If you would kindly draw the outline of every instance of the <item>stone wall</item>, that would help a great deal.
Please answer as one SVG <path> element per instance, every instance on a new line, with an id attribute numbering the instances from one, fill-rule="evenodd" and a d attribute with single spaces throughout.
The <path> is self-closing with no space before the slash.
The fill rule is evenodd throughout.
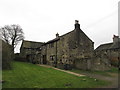
<path id="1" fill-rule="evenodd" d="M 57 61 L 58 61 L 58 65 L 59 67 L 63 67 L 65 64 L 72 64 L 72 60 L 74 60 L 72 59 L 72 56 L 70 56 L 70 48 L 69 48 L 70 46 L 69 46 L 70 45 L 69 43 L 70 43 L 70 38 L 72 43 L 73 42 L 72 38 L 73 38 L 74 35 L 73 34 L 75 33 L 71 32 L 69 34 L 67 34 L 60 37 L 60 40 L 57 42 Z M 74 43 L 73 46 L 70 47 L 73 47 L 74 48 Z M 61 66 L 61 65 L 63 65 Z M 74 41 L 75 41 L 75 40 Z"/>
<path id="2" fill-rule="evenodd" d="M 11 62 L 14 58 L 13 59 L 14 55 L 14 51 L 12 51 L 12 46 L 8 44 L 3 41 L 2 42 L 2 69 L 11 69 Z"/>
<path id="3" fill-rule="evenodd" d="M 102 62 L 103 60 L 105 64 L 106 62 L 108 66 L 112 65 L 113 66 L 118 66 L 119 59 L 120 55 L 119 57 L 120 49 L 109 49 L 107 50 L 103 50 L 95 51 L 95 56 L 99 58 L 98 59 L 102 60 Z"/>
<path id="4" fill-rule="evenodd" d="M 53 42 L 51 43 L 50 43 L 46 45 L 47 49 L 46 51 L 47 57 L 47 64 L 51 65 L 52 66 L 56 66 L 57 60 L 56 56 L 57 58 L 56 53 L 57 55 L 56 51 L 57 53 L 57 47 L 56 46 L 57 42 Z"/>
<path id="5" fill-rule="evenodd" d="M 92 59 L 92 63 L 91 70 L 95 70 L 100 71 L 110 70 L 111 68 L 111 67 L 110 63 L 108 59 L 104 57 L 95 57 Z"/>
<path id="6" fill-rule="evenodd" d="M 92 70 L 102 70 L 102 71 L 106 70 L 110 70 L 111 68 L 111 62 L 113 55 L 112 51 L 106 50 L 102 50 L 100 51 L 95 51 L 94 56 L 92 62 L 93 63 Z"/>
<path id="7" fill-rule="evenodd" d="M 74 30 L 62 36 L 56 38 L 59 38 L 59 40 L 45 45 L 46 49 L 46 55 L 45 53 L 46 57 L 47 63 L 48 64 L 52 66 L 57 66 L 59 68 L 65 68 L 63 67 L 67 64 L 71 66 L 69 67 L 75 68 L 73 67 L 84 69 L 90 69 L 90 61 L 87 59 L 86 58 L 91 58 L 93 55 L 94 47 L 93 43 L 94 44 L 81 30 L 75 31 L 77 30 Z M 75 62 L 79 62 L 77 63 L 75 65 Z M 43 49 L 42 52 L 45 52 Z M 83 58 L 85 58 L 85 59 L 84 61 Z M 79 63 L 80 65 L 77 64 Z M 87 63 L 87 67 L 86 65 Z M 78 34 L 80 35 L 77 35 Z"/>
<path id="8" fill-rule="evenodd" d="M 92 68 L 91 64 L 92 66 L 91 61 L 93 59 L 89 58 L 82 58 L 80 59 L 75 59 L 75 63 L 73 64 L 75 64 L 75 68 L 83 70 L 91 70 L 91 66 Z"/>
<path id="9" fill-rule="evenodd" d="M 109 57 L 108 55 L 111 65 L 116 66 L 120 65 L 118 64 L 120 56 L 120 49 L 115 49 L 114 50 L 110 50 L 108 51 L 109 53 Z"/>
<path id="10" fill-rule="evenodd" d="M 46 62 L 47 65 L 47 59 L 46 61 L 47 57 L 46 58 L 47 54 L 47 51 L 46 53 L 47 49 L 46 45 L 43 45 L 41 48 L 41 54 L 40 58 L 41 56 L 40 63 L 40 64 L 44 64 Z"/>
<path id="11" fill-rule="evenodd" d="M 74 67 L 83 69 L 86 68 L 86 63 L 82 62 L 83 58 L 87 58 L 91 58 L 93 55 L 94 46 L 93 45 L 94 43 L 80 30 L 76 31 L 78 30 L 76 30 L 72 31 L 72 32 L 68 34 L 63 36 L 64 37 L 61 37 L 59 42 L 58 43 L 58 55 L 57 55 L 59 59 L 58 60 L 58 61 L 62 60 L 62 63 L 65 64 L 70 64 L 72 68 L 73 67 L 74 69 Z M 79 62 L 83 63 L 84 65 L 79 64 L 81 63 L 77 64 L 77 63 L 75 65 L 75 62 Z M 85 59 L 85 62 L 87 62 L 87 60 Z"/>

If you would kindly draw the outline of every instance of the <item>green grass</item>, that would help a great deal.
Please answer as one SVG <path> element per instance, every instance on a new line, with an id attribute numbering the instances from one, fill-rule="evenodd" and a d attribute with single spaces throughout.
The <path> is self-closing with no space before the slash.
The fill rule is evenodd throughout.
<path id="1" fill-rule="evenodd" d="M 116 73 L 120 73 L 118 69 L 119 68 L 113 67 L 112 66 L 111 70 L 107 70 L 106 72 Z"/>
<path id="2" fill-rule="evenodd" d="M 109 82 L 100 80 L 95 81 L 94 78 L 90 78 L 86 76 L 82 77 L 80 77 L 66 73 L 61 71 L 55 70 L 51 68 L 48 68 L 42 67 L 28 63 L 20 62 L 14 62 L 13 65 L 13 69 L 11 70 L 3 70 L 2 75 L 3 80 L 5 80 L 5 82 L 3 84 L 3 88 L 93 88 L 103 86 L 110 84 Z M 84 78 L 85 80 L 85 81 L 83 80 Z"/>
<path id="3" fill-rule="evenodd" d="M 0 80 L 2 80 L 2 70 L 0 70 Z M 0 90 L 2 88 L 2 84 L 0 82 Z"/>
<path id="4" fill-rule="evenodd" d="M 118 73 L 118 68 L 112 67 L 111 70 L 101 71 L 87 71 L 83 70 L 73 69 L 70 71 L 77 73 L 81 73 L 92 74 L 96 74 L 106 76 L 111 76 L 110 72 L 111 73 Z"/>
<path id="5" fill-rule="evenodd" d="M 96 74 L 106 76 L 112 76 L 110 74 L 103 71 L 88 71 L 75 69 L 73 69 L 70 71 L 77 73 L 81 73 L 85 74 L 83 73 L 88 74 Z"/>

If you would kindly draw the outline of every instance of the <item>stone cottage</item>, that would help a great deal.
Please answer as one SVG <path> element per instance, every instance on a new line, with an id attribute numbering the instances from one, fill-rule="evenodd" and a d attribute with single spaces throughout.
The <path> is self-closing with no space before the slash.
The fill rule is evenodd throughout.
<path id="1" fill-rule="evenodd" d="M 21 53 L 20 55 L 26 59 L 26 60 L 30 62 L 34 62 L 42 64 L 47 64 L 55 67 L 67 69 L 75 68 L 87 70 L 91 69 L 91 58 L 93 57 L 94 47 L 94 42 L 81 30 L 79 22 L 76 19 L 75 24 L 75 29 L 63 35 L 59 36 L 58 32 L 56 35 L 56 38 L 45 43 L 40 42 L 34 43 L 36 42 L 27 41 L 23 41 L 21 48 Z"/>
<path id="2" fill-rule="evenodd" d="M 109 43 L 103 44 L 99 46 L 95 49 L 95 53 L 96 57 L 100 58 L 99 59 L 99 63 L 105 62 L 104 63 L 105 65 L 109 65 L 107 64 L 111 65 L 118 66 L 118 62 L 120 57 L 119 54 L 120 56 L 120 40 L 119 36 L 114 35 L 113 38 L 113 42 Z"/>
<path id="3" fill-rule="evenodd" d="M 20 56 L 19 60 L 24 61 L 30 62 L 33 63 L 39 63 L 41 58 L 40 59 L 41 53 L 40 52 L 40 48 L 43 43 L 41 42 L 37 42 L 33 41 L 23 40 L 20 50 L 20 52 L 19 56 Z"/>
<path id="4" fill-rule="evenodd" d="M 67 68 L 65 69 L 69 68 L 69 69 L 74 67 L 80 69 L 84 69 L 86 70 L 91 68 L 91 61 L 90 61 L 93 56 L 94 46 L 94 42 L 81 30 L 79 22 L 76 19 L 75 24 L 75 29 L 61 36 L 60 37 L 58 33 L 56 34 L 56 38 L 47 42 L 43 45 L 42 44 L 41 51 L 41 64 L 46 64 L 60 68 Z"/>

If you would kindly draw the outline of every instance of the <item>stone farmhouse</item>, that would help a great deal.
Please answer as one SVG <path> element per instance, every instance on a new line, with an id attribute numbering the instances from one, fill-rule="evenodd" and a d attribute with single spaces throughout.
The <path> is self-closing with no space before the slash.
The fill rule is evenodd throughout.
<path id="1" fill-rule="evenodd" d="M 21 46 L 20 53 L 20 57 L 24 58 L 23 59 L 23 61 L 25 61 L 33 63 L 45 64 L 53 66 L 59 68 L 66 69 L 70 69 L 74 68 L 86 70 L 105 70 L 110 68 L 110 64 L 105 64 L 105 62 L 100 63 L 100 61 L 99 57 L 94 51 L 94 42 L 81 30 L 80 25 L 78 21 L 79 20 L 75 20 L 75 26 L 74 30 L 71 31 L 63 35 L 59 36 L 58 32 L 55 39 L 54 37 L 54 39 L 44 43 L 42 42 L 38 42 L 28 41 L 24 40 Z"/>
<path id="2" fill-rule="evenodd" d="M 68 65 L 65 67 L 70 68 L 75 67 L 81 69 L 90 69 L 90 64 L 88 63 L 90 63 L 88 59 L 91 59 L 89 58 L 93 57 L 94 46 L 94 42 L 80 29 L 80 25 L 76 19 L 75 24 L 75 29 L 61 36 L 60 37 L 58 33 L 56 34 L 56 38 L 45 43 L 41 48 L 41 56 L 42 54 L 41 63 L 44 64 L 49 64 L 49 65 L 61 68 L 64 68 L 65 65 Z"/>
<path id="3" fill-rule="evenodd" d="M 119 36 L 114 35 L 113 38 L 113 42 L 109 43 L 103 44 L 99 46 L 95 49 L 95 55 L 99 57 L 101 62 L 104 62 L 104 64 L 110 63 L 110 65 L 117 66 L 118 66 L 118 64 L 120 56 L 120 40 Z"/>
<path id="4" fill-rule="evenodd" d="M 91 67 L 90 60 L 93 56 L 94 48 L 94 42 L 80 29 L 80 25 L 78 21 L 76 19 L 75 24 L 75 29 L 61 36 L 60 37 L 58 33 L 56 34 L 56 38 L 45 43 L 24 41 L 23 41 L 20 51 L 21 49 L 21 56 L 25 58 L 27 62 L 28 61 L 29 61 L 33 63 L 37 62 L 38 63 L 42 64 L 46 64 L 60 68 L 71 68 L 75 67 L 81 69 L 90 69 Z M 34 61 L 35 60 L 37 61 Z"/>

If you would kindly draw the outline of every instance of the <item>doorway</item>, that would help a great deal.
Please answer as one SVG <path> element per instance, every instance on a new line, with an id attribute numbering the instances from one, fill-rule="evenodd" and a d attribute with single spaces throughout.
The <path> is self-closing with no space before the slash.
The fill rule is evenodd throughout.
<path id="1" fill-rule="evenodd" d="M 26 55 L 26 61 L 29 62 L 30 60 L 30 55 Z"/>
<path id="2" fill-rule="evenodd" d="M 43 55 L 43 64 L 47 64 L 46 55 Z"/>

